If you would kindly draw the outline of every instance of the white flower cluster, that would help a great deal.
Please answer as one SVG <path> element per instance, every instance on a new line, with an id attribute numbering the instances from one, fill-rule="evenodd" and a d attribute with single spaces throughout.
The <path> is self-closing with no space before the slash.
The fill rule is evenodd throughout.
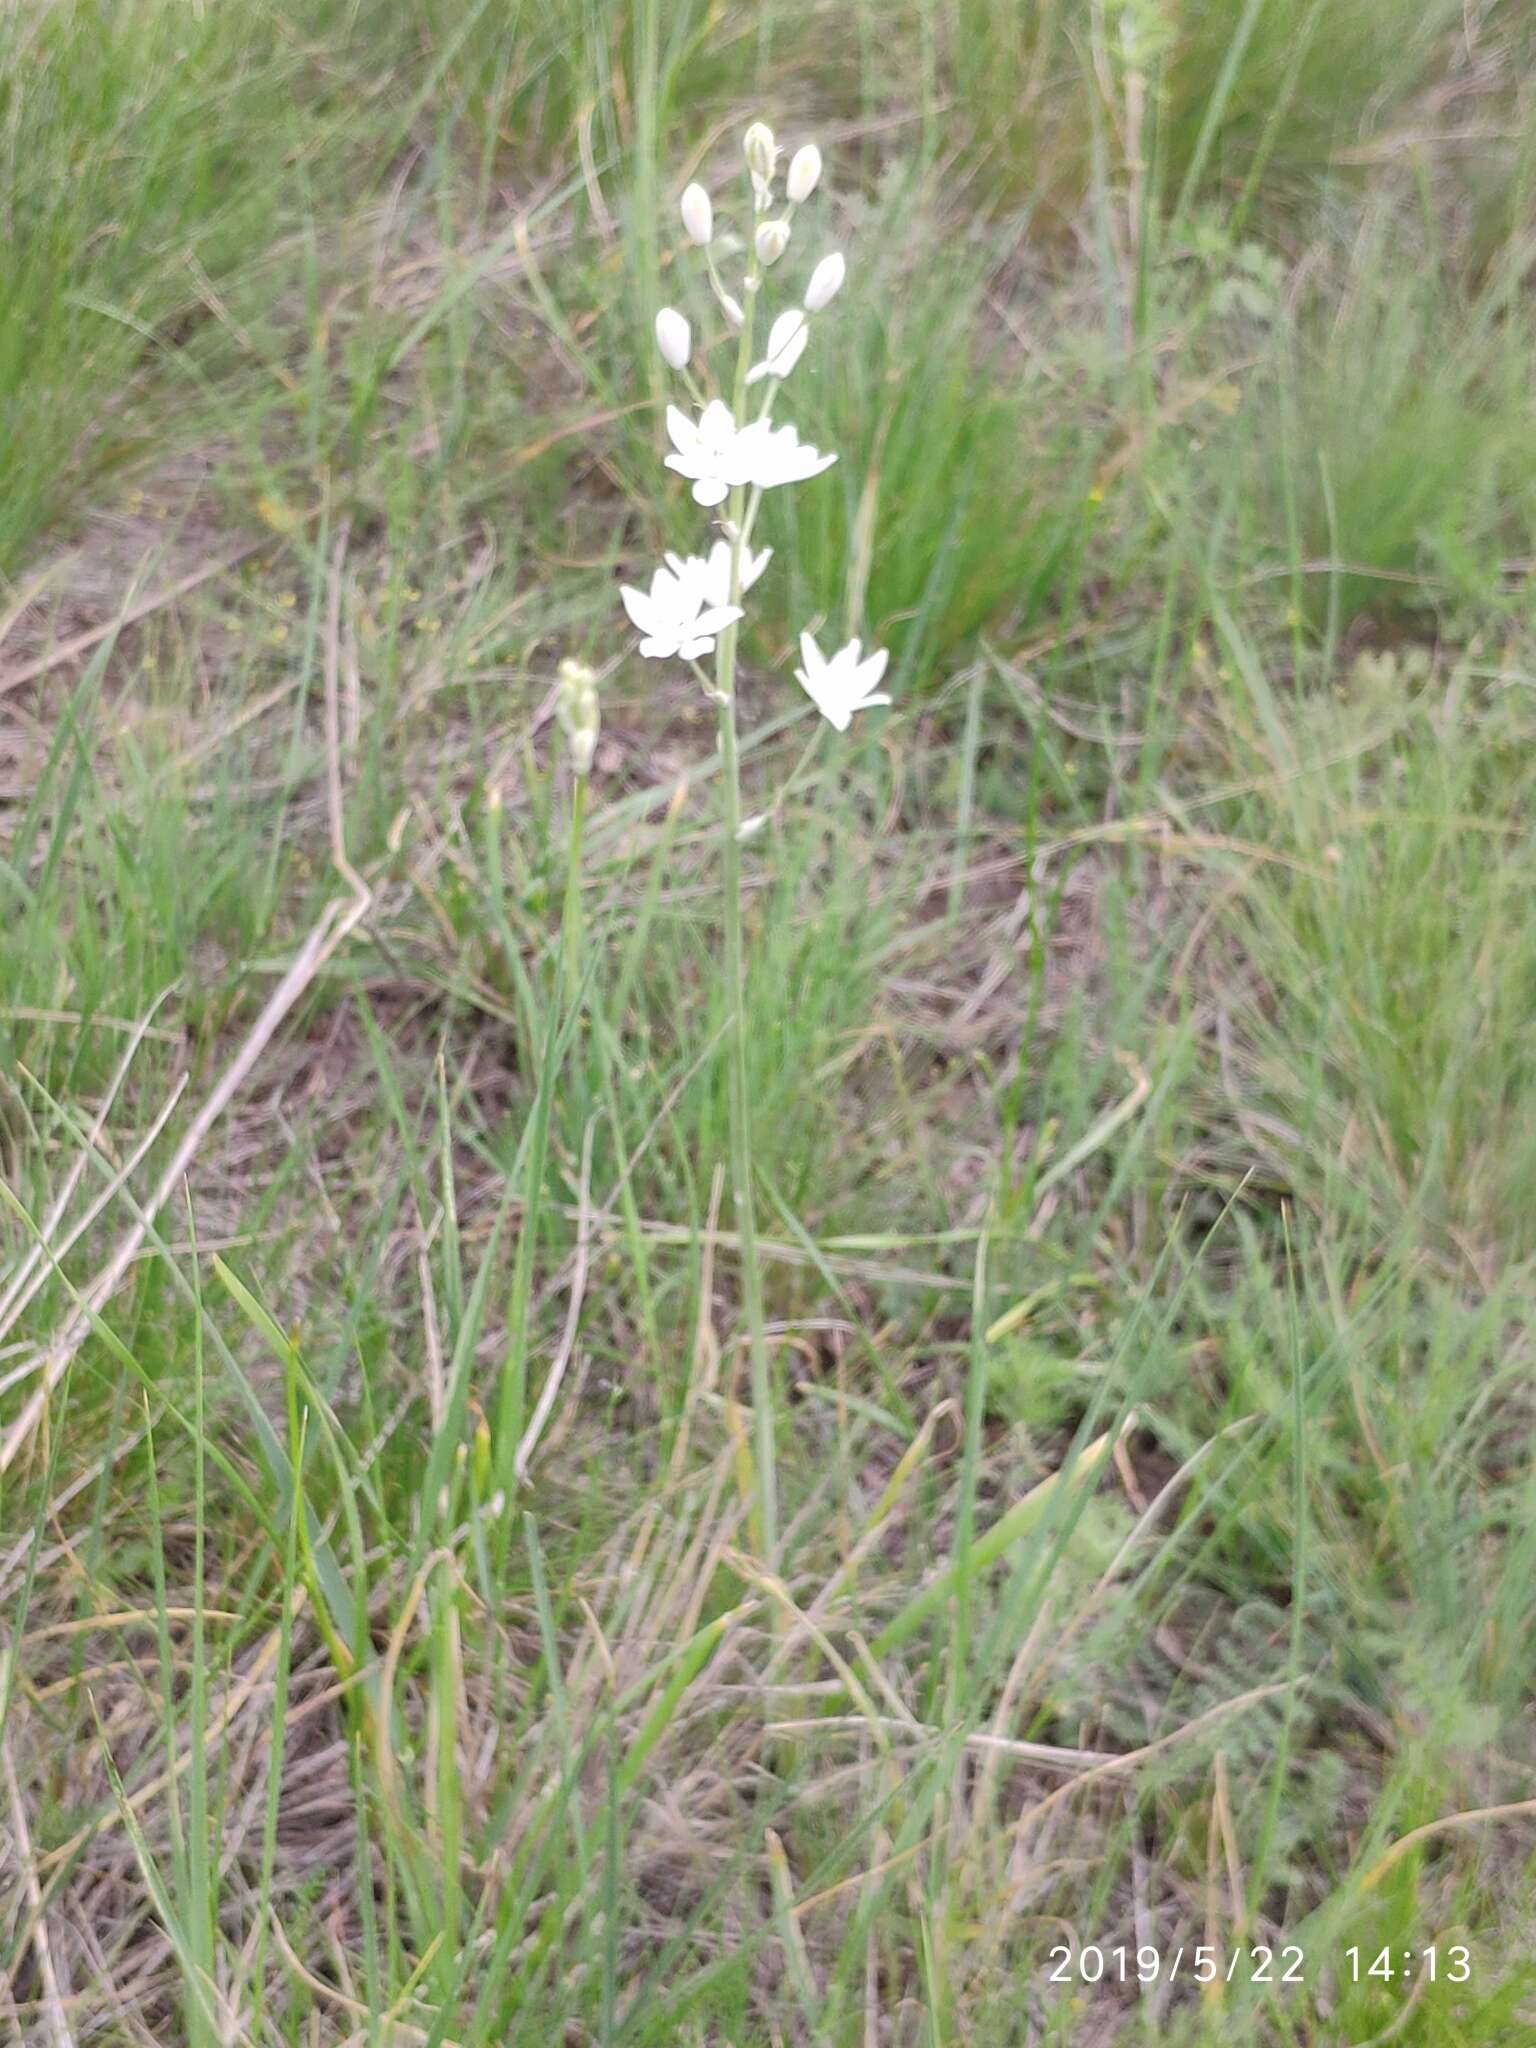
<path id="1" fill-rule="evenodd" d="M 776 429 L 765 416 L 738 427 L 730 408 L 718 399 L 708 402 L 696 423 L 674 405 L 667 408 L 667 424 L 674 451 L 664 459 L 667 466 L 693 482 L 693 497 L 700 506 L 712 507 L 724 501 L 733 489 L 751 487 L 758 490 L 805 480 L 824 471 L 837 459 L 799 441 L 795 428 L 787 424 Z"/>
<path id="2" fill-rule="evenodd" d="M 774 397 L 808 348 L 813 317 L 830 305 L 846 279 L 843 254 L 825 253 L 813 267 L 800 299 L 772 320 L 761 360 L 751 361 L 751 335 L 766 273 L 780 265 L 790 246 L 795 212 L 816 190 L 822 174 L 822 153 L 808 142 L 793 153 L 784 178 L 784 210 L 776 212 L 779 145 L 766 122 L 749 127 L 743 145 L 754 216 L 739 295 L 726 289 L 716 264 L 717 225 L 711 196 L 700 183 L 690 183 L 681 197 L 681 219 L 688 242 L 705 252 L 709 283 L 729 330 L 739 338 L 731 402 L 717 396 L 706 399 L 689 372 L 695 353 L 689 318 L 673 307 L 662 308 L 655 322 L 656 345 L 665 362 L 687 380 L 697 410 L 668 405 L 666 419 L 671 447 L 664 464 L 691 483 L 694 502 L 705 508 L 727 505 L 723 538 L 704 557 L 668 555 L 645 591 L 623 586 L 620 594 L 645 658 L 698 661 L 744 616 L 740 601 L 768 563 L 769 551 L 751 553 L 751 532 L 764 491 L 815 478 L 838 459 L 802 441 L 793 425 L 772 420 Z M 888 660 L 883 650 L 864 656 L 858 639 L 826 658 L 809 633 L 803 633 L 797 678 L 816 706 L 840 732 L 847 729 L 854 711 L 891 701 L 876 689 Z M 747 392 L 766 385 L 761 409 L 747 417 Z"/>

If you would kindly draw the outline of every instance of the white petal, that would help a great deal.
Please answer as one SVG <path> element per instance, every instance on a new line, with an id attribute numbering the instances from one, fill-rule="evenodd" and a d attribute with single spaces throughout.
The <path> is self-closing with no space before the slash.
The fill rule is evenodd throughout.
<path id="1" fill-rule="evenodd" d="M 802 677 L 808 689 L 812 687 L 809 677 L 820 678 L 825 672 L 827 665 L 816 642 L 809 631 L 802 631 L 800 638 L 800 646 L 808 677 Z"/>
<path id="2" fill-rule="evenodd" d="M 676 642 L 674 638 L 660 638 L 648 637 L 640 640 L 638 652 L 644 657 L 655 659 L 668 659 L 673 657 L 676 651 Z"/>
<path id="3" fill-rule="evenodd" d="M 642 632 L 651 632 L 654 622 L 654 611 L 650 598 L 643 593 L 628 586 L 621 586 L 620 595 L 624 608 L 633 624 Z"/>
<path id="4" fill-rule="evenodd" d="M 820 712 L 824 715 L 830 716 L 827 706 L 827 701 L 812 674 L 808 674 L 805 670 L 797 668 L 794 672 L 796 679 Z"/>
<path id="5" fill-rule="evenodd" d="M 847 731 L 852 713 L 838 697 L 821 695 L 812 690 L 808 691 L 819 712 L 840 732 Z"/>
<path id="6" fill-rule="evenodd" d="M 730 485 L 715 476 L 698 480 L 694 485 L 692 494 L 695 502 L 704 507 L 711 507 L 723 502 L 729 494 Z"/>
<path id="7" fill-rule="evenodd" d="M 771 431 L 765 421 L 755 421 L 739 431 L 733 433 L 717 452 L 716 463 L 718 474 L 733 487 L 757 481 L 765 449 L 770 445 Z"/>
<path id="8" fill-rule="evenodd" d="M 776 358 L 777 367 L 776 374 L 781 378 L 787 377 L 805 352 L 809 337 L 809 323 L 803 323 Z"/>
<path id="9" fill-rule="evenodd" d="M 720 604 L 729 602 L 731 544 L 722 539 L 715 542 L 701 568 L 699 583 L 709 603 Z"/>
<path id="10" fill-rule="evenodd" d="M 822 472 L 836 460 L 836 455 L 823 455 L 808 443 L 801 442 L 793 426 L 786 424 L 754 439 L 748 451 L 752 465 L 751 481 L 765 488 L 805 480 Z"/>
<path id="11" fill-rule="evenodd" d="M 683 411 L 675 405 L 669 404 L 666 409 L 666 422 L 670 438 L 678 452 L 685 455 L 696 449 L 699 437 L 698 429 Z"/>
<path id="12" fill-rule="evenodd" d="M 804 333 L 808 333 L 808 319 L 801 308 L 790 308 L 779 314 L 772 324 L 766 353 L 771 358 L 780 356 Z"/>
<path id="13" fill-rule="evenodd" d="M 701 611 L 697 618 L 690 622 L 690 630 L 696 633 L 716 634 L 744 616 L 742 607 L 724 604 Z"/>
<path id="14" fill-rule="evenodd" d="M 766 568 L 772 556 L 773 550 L 769 547 L 763 549 L 754 559 L 749 552 L 744 553 L 741 570 L 740 587 L 743 594 L 755 584 Z"/>

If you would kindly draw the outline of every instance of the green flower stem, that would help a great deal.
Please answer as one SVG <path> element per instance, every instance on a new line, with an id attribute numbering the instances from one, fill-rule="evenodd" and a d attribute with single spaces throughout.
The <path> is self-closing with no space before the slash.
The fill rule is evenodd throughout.
<path id="1" fill-rule="evenodd" d="M 581 857 L 587 805 L 588 774 L 575 775 L 572 795 L 561 933 L 561 968 L 557 988 L 557 1007 L 562 1016 L 577 982 L 582 924 L 581 905 Z"/>
<path id="2" fill-rule="evenodd" d="M 777 1547 L 776 1411 L 767 1344 L 755 1222 L 751 1117 L 744 1028 L 745 972 L 741 901 L 741 800 L 735 698 L 738 623 L 733 622 L 717 639 L 715 677 L 722 768 L 725 967 L 730 1015 L 727 1039 L 731 1184 L 748 1339 L 757 1493 L 754 1536 L 761 1557 L 770 1562 Z M 741 418 L 751 353 L 758 274 L 756 263 L 748 277 L 733 396 L 733 414 Z M 730 603 L 739 604 L 748 512 L 744 487 L 733 489 L 727 506 L 731 527 Z"/>
<path id="3" fill-rule="evenodd" d="M 515 1458 L 526 1420 L 530 1308 L 534 1265 L 544 1201 L 549 1132 L 561 1038 L 579 961 L 580 895 L 583 832 L 586 812 L 587 776 L 575 776 L 571 810 L 561 934 L 528 1136 L 523 1212 L 515 1255 L 506 1349 L 500 1387 L 496 1429 L 497 1476 L 510 1510 L 515 1491 Z M 510 1511 L 501 1528 L 510 1530 Z"/>

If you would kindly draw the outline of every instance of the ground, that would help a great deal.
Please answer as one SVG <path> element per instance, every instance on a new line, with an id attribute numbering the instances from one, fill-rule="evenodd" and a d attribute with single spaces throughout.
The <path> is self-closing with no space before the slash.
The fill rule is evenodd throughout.
<path id="1" fill-rule="evenodd" d="M 51 0 L 0 19 L 0 446 L 0 2021 L 14 2042 L 179 2048 L 538 2044 L 1512 2044 L 1536 2040 L 1536 1541 L 1533 686 L 1532 21 L 1502 0 L 701 3 Z M 676 201 L 692 177 L 727 204 L 753 117 L 827 160 L 782 274 L 838 246 L 850 271 L 780 406 L 838 466 L 769 500 L 741 655 L 747 1054 L 782 1528 L 768 1549 L 731 1190 L 716 713 L 686 665 L 639 661 L 616 592 L 710 529 L 664 468 L 659 305 L 723 334 Z M 801 627 L 888 647 L 891 705 L 834 734 L 792 680 Z M 572 772 L 554 713 L 563 658 L 598 668 L 603 721 L 571 897 Z"/>

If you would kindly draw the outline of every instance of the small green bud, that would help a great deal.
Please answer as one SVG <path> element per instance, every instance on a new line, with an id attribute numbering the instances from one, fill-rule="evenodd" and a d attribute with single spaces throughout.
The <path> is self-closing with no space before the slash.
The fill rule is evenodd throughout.
<path id="1" fill-rule="evenodd" d="M 790 240 L 790 226 L 786 220 L 763 220 L 756 228 L 754 241 L 758 260 L 766 268 L 777 262 L 784 253 Z"/>
<path id="2" fill-rule="evenodd" d="M 773 130 L 766 122 L 758 121 L 751 124 L 743 138 L 743 148 L 746 164 L 754 179 L 767 181 L 772 179 L 778 152 Z"/>
<path id="3" fill-rule="evenodd" d="M 744 153 L 752 184 L 755 213 L 760 216 L 767 213 L 772 206 L 774 173 L 779 151 L 772 131 L 766 123 L 756 122 L 749 128 L 744 139 Z"/>

